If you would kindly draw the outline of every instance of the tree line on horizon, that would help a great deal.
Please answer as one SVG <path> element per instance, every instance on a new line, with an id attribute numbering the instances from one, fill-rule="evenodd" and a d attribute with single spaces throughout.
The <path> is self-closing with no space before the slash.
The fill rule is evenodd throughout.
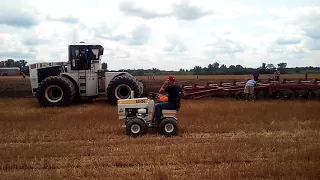
<path id="1" fill-rule="evenodd" d="M 241 65 L 231 65 L 228 67 L 224 64 L 221 65 L 217 62 L 210 64 L 206 67 L 196 66 L 191 69 L 181 69 L 177 71 L 173 71 L 161 70 L 156 68 L 144 69 L 132 69 L 108 70 L 108 64 L 104 62 L 102 64 L 102 72 L 114 71 L 119 72 L 125 71 L 135 76 L 141 76 L 164 75 L 170 75 L 168 74 L 175 75 L 238 75 L 258 73 L 261 74 L 273 74 L 277 68 L 282 74 L 302 74 L 306 73 L 310 74 L 315 73 L 320 73 L 320 67 L 315 67 L 311 66 L 290 68 L 287 67 L 287 63 L 282 62 L 275 65 L 271 64 L 262 63 L 260 67 L 256 68 L 244 67 Z M 29 73 L 29 68 L 27 60 L 20 60 L 8 59 L 5 61 L 0 61 L 0 67 L 20 67 L 21 71 L 28 75 Z"/>
<path id="2" fill-rule="evenodd" d="M 161 70 L 156 68 L 146 69 L 123 69 L 118 71 L 125 71 L 135 76 L 141 76 L 164 75 L 170 75 L 168 74 L 175 75 L 239 75 L 259 73 L 260 74 L 274 74 L 277 68 L 281 74 L 302 74 L 306 73 L 310 74 L 315 73 L 320 73 L 320 67 L 316 67 L 310 66 L 302 67 L 288 68 L 286 63 L 282 62 L 277 64 L 278 65 L 262 63 L 261 67 L 255 68 L 248 68 L 241 65 L 231 65 L 228 67 L 224 64 L 220 65 L 217 61 L 212 64 L 210 64 L 206 67 L 196 66 L 191 69 L 181 69 L 177 71 L 171 71 Z M 107 65 L 104 66 L 107 68 Z"/>
<path id="3" fill-rule="evenodd" d="M 26 64 L 29 63 L 25 60 L 17 60 L 17 61 L 13 59 L 8 59 L 4 61 L 0 61 L 0 68 L 3 67 L 19 67 L 20 69 L 20 73 L 22 73 L 22 71 L 25 75 L 29 75 L 29 66 Z"/>

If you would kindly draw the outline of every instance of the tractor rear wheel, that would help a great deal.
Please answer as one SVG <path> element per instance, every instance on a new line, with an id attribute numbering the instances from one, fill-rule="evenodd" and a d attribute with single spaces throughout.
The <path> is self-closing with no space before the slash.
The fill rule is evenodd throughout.
<path id="1" fill-rule="evenodd" d="M 131 91 L 134 91 L 134 96 L 136 97 L 140 97 L 141 93 L 140 86 L 141 86 L 137 80 L 133 77 L 126 75 L 120 75 L 111 80 L 109 86 L 108 85 L 107 96 L 108 100 L 113 104 L 117 104 L 117 101 L 121 99 L 129 99 L 131 95 Z"/>
<path id="2" fill-rule="evenodd" d="M 160 122 L 159 126 L 159 130 L 161 135 L 164 135 L 168 137 L 170 136 L 174 136 L 178 135 L 179 131 L 179 125 L 177 120 L 173 118 L 165 118 Z"/>
<path id="3" fill-rule="evenodd" d="M 63 106 L 70 105 L 73 101 L 76 95 L 76 88 L 75 86 L 68 78 L 59 76 L 52 76 L 45 78 L 40 84 L 36 94 L 37 99 L 41 106 L 45 107 L 50 106 L 50 107 L 57 106 Z"/>
<path id="4" fill-rule="evenodd" d="M 132 137 L 136 137 L 144 135 L 147 131 L 147 128 L 144 122 L 140 119 L 133 119 L 129 120 L 126 124 L 126 133 L 127 135 Z"/>

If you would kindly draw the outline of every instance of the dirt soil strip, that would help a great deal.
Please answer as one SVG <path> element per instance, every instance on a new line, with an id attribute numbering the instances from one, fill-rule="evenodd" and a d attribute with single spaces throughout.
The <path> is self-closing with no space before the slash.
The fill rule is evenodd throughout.
<path id="1" fill-rule="evenodd" d="M 0 77 L 0 98 L 7 97 L 24 98 L 28 97 L 32 97 L 31 86 L 29 79 L 30 78 L 25 78 L 25 79 L 18 77 L 10 78 L 6 78 Z M 144 79 L 145 90 L 145 94 L 147 94 L 151 92 L 158 92 L 158 91 L 161 86 L 163 82 L 163 80 L 150 79 L 146 79 L 145 81 Z M 178 83 L 182 85 L 191 84 L 196 81 L 194 80 L 180 80 Z M 208 80 L 200 80 L 199 83 L 201 84 L 205 84 Z"/>
<path id="2" fill-rule="evenodd" d="M 7 97 L 12 97 L 21 98 L 32 97 L 31 86 L 29 78 L 27 78 L 23 79 L 22 77 L 0 77 L 0 98 Z M 198 79 L 200 80 L 194 79 L 179 79 L 178 78 L 177 83 L 181 85 L 191 85 L 196 82 L 200 85 L 206 85 L 207 82 L 219 83 L 220 81 L 227 82 L 233 82 L 233 80 L 229 79 L 228 80 L 224 79 Z M 160 88 L 164 81 L 165 80 L 155 79 L 143 79 L 144 84 L 145 88 L 144 94 L 146 95 L 151 92 L 158 92 L 159 88 Z M 244 79 L 234 79 L 237 81 L 244 81 Z"/>
<path id="3" fill-rule="evenodd" d="M 0 81 L 0 97 L 32 97 L 31 87 L 30 83 L 29 78 L 26 78 L 24 79 L 20 77 L 8 78 L 2 78 L 1 76 Z"/>

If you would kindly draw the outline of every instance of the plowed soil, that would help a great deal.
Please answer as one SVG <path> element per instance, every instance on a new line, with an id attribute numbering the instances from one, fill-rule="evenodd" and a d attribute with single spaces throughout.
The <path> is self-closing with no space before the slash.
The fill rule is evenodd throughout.
<path id="1" fill-rule="evenodd" d="M 23 79 L 22 77 L 0 77 L 0 98 L 7 97 L 17 97 L 19 98 L 32 97 L 30 79 L 28 78 Z M 164 81 L 164 80 L 159 78 L 157 79 L 151 79 L 143 78 L 144 83 L 145 87 L 145 93 L 153 92 L 157 92 L 161 86 Z M 191 85 L 196 80 L 188 79 L 182 79 L 177 81 L 179 82 L 177 83 L 184 85 L 189 84 Z M 204 84 L 209 80 L 207 79 L 203 80 L 199 80 L 199 84 Z"/>
<path id="2" fill-rule="evenodd" d="M 32 94 L 30 82 L 29 78 L 22 79 L 24 78 L 20 77 L 0 77 L 0 98 L 5 97 L 32 97 Z"/>

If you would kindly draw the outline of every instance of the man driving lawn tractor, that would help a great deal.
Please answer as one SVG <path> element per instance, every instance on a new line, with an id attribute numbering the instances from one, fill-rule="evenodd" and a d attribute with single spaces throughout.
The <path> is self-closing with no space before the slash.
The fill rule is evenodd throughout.
<path id="1" fill-rule="evenodd" d="M 155 106 L 154 118 L 155 118 L 153 122 L 156 124 L 158 124 L 160 123 L 161 115 L 161 110 L 166 109 L 178 109 L 180 108 L 180 104 L 182 92 L 182 88 L 179 85 L 175 84 L 175 80 L 174 76 L 169 76 L 162 86 L 161 87 L 159 91 L 159 93 L 164 94 L 164 92 L 168 93 L 168 96 L 163 96 L 159 98 L 161 100 Z"/>

